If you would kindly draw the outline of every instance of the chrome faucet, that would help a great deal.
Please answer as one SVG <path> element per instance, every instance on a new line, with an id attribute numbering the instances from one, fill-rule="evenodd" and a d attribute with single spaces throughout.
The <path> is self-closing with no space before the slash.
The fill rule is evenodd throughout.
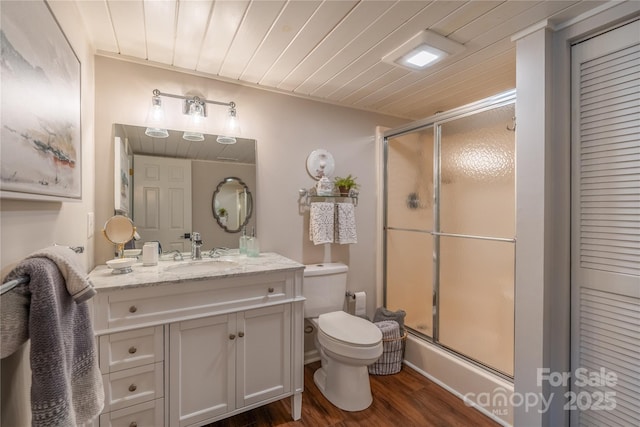
<path id="1" fill-rule="evenodd" d="M 191 258 L 195 260 L 200 260 L 202 259 L 202 255 L 201 248 L 203 243 L 200 236 L 200 233 L 196 232 L 193 232 L 191 236 L 192 243 L 191 254 Z"/>

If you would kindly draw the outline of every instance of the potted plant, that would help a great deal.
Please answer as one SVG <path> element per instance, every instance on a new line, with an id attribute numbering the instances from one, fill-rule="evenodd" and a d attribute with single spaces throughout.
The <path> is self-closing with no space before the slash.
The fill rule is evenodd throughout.
<path id="1" fill-rule="evenodd" d="M 359 188 L 359 184 L 355 183 L 357 178 L 350 174 L 345 177 L 334 177 L 334 184 L 337 189 L 338 188 L 339 192 L 341 196 L 349 196 L 350 190 Z"/>
<path id="2" fill-rule="evenodd" d="M 222 207 L 218 209 L 218 215 L 222 224 L 226 226 L 226 224 L 228 217 L 228 212 L 226 208 Z"/>

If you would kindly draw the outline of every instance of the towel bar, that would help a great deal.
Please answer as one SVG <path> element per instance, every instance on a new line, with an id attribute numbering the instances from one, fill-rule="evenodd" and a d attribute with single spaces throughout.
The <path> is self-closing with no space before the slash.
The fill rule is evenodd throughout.
<path id="1" fill-rule="evenodd" d="M 21 284 L 28 283 L 30 279 L 29 278 L 28 276 L 22 276 L 15 279 L 11 280 L 5 283 L 0 286 L 0 295 L 1 295 L 11 290 L 17 286 Z"/>

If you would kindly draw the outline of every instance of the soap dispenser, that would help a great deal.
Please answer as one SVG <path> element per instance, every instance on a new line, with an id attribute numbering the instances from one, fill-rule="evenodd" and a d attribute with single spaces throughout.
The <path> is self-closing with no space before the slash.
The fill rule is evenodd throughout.
<path id="1" fill-rule="evenodd" d="M 255 226 L 252 231 L 252 235 L 248 238 L 247 243 L 247 255 L 250 257 L 258 257 L 260 252 L 259 246 L 259 242 L 256 236 L 255 235 Z"/>
<path id="2" fill-rule="evenodd" d="M 239 239 L 239 250 L 240 254 L 247 254 L 247 247 L 248 241 L 250 237 L 246 235 L 246 226 L 242 228 L 242 234 L 240 238 Z"/>

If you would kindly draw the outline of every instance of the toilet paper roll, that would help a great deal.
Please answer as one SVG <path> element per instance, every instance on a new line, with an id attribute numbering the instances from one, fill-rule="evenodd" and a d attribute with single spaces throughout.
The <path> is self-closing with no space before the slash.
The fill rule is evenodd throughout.
<path id="1" fill-rule="evenodd" d="M 363 292 L 356 292 L 355 295 L 355 315 L 358 316 L 366 316 L 366 292 L 362 291 Z"/>

